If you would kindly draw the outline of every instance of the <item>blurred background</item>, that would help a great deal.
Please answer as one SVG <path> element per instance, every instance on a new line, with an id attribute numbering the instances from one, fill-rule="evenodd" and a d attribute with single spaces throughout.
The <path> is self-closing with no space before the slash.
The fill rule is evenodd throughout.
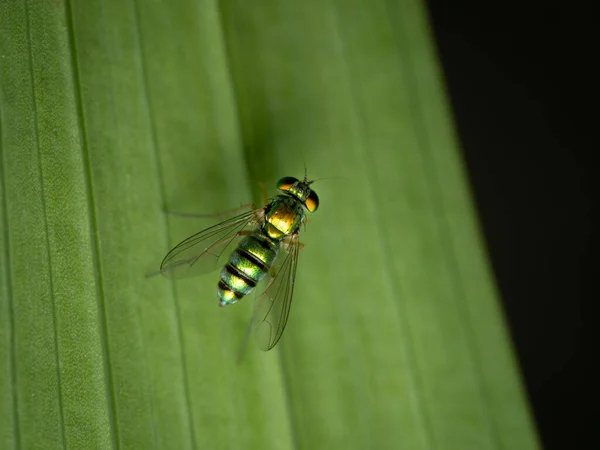
<path id="1" fill-rule="evenodd" d="M 592 185 L 596 170 L 592 160 L 598 146 L 597 123 L 587 111 L 594 108 L 589 97 L 597 78 L 590 62 L 597 56 L 590 6 L 581 1 L 560 5 L 534 1 L 505 3 L 494 6 L 467 0 L 448 1 L 428 0 L 428 7 L 448 87 L 463 152 L 497 282 L 542 442 L 547 449 L 596 448 L 597 440 L 592 439 L 594 418 L 581 410 L 594 382 L 591 336 L 593 317 L 590 312 L 592 297 Z"/>

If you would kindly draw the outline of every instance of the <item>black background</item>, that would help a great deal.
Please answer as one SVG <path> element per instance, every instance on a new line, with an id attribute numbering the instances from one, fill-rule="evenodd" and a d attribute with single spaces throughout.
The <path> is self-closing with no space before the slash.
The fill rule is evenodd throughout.
<path id="1" fill-rule="evenodd" d="M 592 286 L 592 153 L 598 146 L 596 131 L 599 104 L 591 97 L 597 78 L 591 73 L 593 61 L 599 59 L 599 47 L 592 42 L 593 16 L 590 7 L 578 2 L 563 2 L 556 5 L 529 2 L 494 4 L 486 2 L 428 0 L 428 6 L 438 52 L 440 56 L 465 159 L 492 263 L 541 439 L 545 449 L 592 449 L 592 419 L 599 414 L 590 399 L 592 380 L 590 361 L 598 356 L 591 349 L 591 314 L 589 310 Z M 582 407 L 586 401 L 589 405 L 587 414 Z"/>

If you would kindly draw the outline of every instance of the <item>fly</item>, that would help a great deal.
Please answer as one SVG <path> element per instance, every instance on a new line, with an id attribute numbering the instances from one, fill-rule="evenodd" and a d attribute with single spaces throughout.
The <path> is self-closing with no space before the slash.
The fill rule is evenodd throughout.
<path id="1" fill-rule="evenodd" d="M 309 187 L 315 181 L 308 181 L 305 173 L 303 181 L 292 177 L 281 178 L 276 185 L 281 193 L 270 199 L 264 207 L 250 210 L 190 236 L 170 250 L 161 263 L 160 273 L 165 274 L 187 272 L 193 268 L 195 273 L 205 273 L 217 268 L 219 259 L 230 245 L 241 238 L 222 269 L 217 286 L 217 294 L 220 306 L 233 305 L 255 290 L 261 281 L 266 281 L 266 288 L 258 287 L 260 292 L 249 327 L 256 335 L 259 347 L 266 351 L 274 347 L 283 334 L 289 315 L 293 294 L 300 246 L 299 237 L 301 225 L 306 221 L 306 212 L 315 212 L 319 205 L 318 195 Z"/>

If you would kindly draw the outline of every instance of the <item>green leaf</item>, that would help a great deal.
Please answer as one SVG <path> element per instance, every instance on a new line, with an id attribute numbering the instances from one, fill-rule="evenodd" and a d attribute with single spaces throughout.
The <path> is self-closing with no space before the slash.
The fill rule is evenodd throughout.
<path id="1" fill-rule="evenodd" d="M 423 4 L 417 0 L 197 1 L 0 1 L 0 448 L 5 449 L 317 449 L 536 449 L 538 445 L 474 212 Z M 304 229 L 295 296 L 287 331 L 275 350 L 265 353 L 251 347 L 240 365 L 235 362 L 251 310 L 249 302 L 221 309 L 215 296 L 217 274 L 174 282 L 161 277 L 148 278 L 171 245 L 214 222 L 165 216 L 164 209 L 212 215 L 260 198 L 260 181 L 274 194 L 273 183 L 283 175 L 302 177 L 305 163 L 310 178 L 329 178 L 314 183 L 322 204 Z"/>

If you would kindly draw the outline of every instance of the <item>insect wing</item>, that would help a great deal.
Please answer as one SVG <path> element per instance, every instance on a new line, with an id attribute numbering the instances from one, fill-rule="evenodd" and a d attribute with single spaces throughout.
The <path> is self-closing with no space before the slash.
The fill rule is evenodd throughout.
<path id="1" fill-rule="evenodd" d="M 258 225 L 264 216 L 262 207 L 236 216 L 197 233 L 184 240 L 170 250 L 161 263 L 160 273 L 170 277 L 182 277 L 207 273 L 217 268 L 219 259 L 227 247 L 235 241 L 245 227 L 252 225 Z"/>
<path id="2" fill-rule="evenodd" d="M 265 351 L 269 350 L 275 346 L 281 337 L 285 328 L 289 314 L 293 295 L 299 250 L 299 236 L 297 233 L 289 237 L 287 244 L 287 254 L 281 258 L 279 264 L 276 263 L 273 277 L 269 282 L 264 292 L 259 296 L 252 321 L 257 342 L 260 348 Z"/>

